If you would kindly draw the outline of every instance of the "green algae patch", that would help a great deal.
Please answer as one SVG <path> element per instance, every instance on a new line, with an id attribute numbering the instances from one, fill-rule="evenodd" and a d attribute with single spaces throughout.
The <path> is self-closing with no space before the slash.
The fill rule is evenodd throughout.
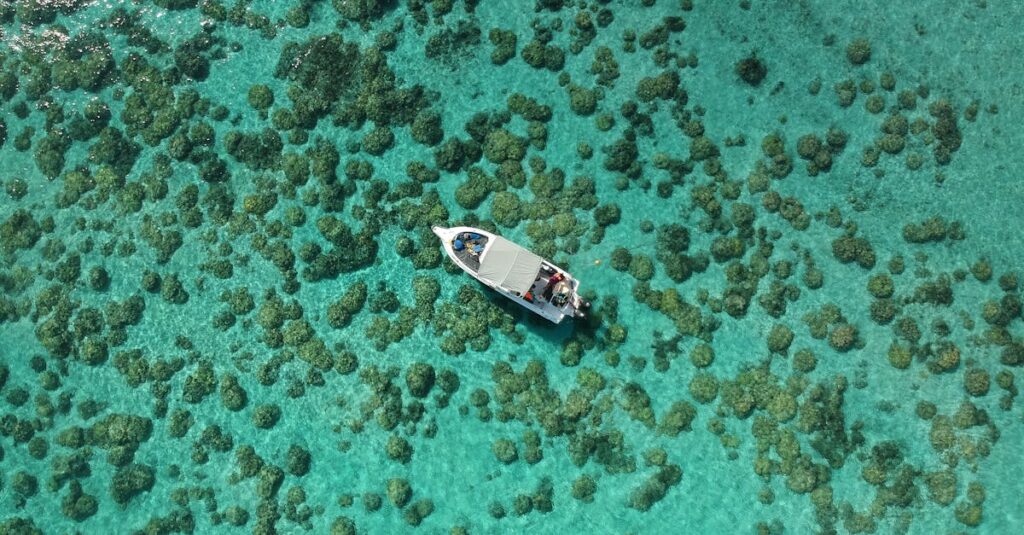
<path id="1" fill-rule="evenodd" d="M 17 209 L 0 225 L 0 245 L 6 253 L 32 248 L 38 241 L 42 235 L 41 226 L 26 209 Z"/>
<path id="2" fill-rule="evenodd" d="M 111 481 L 110 492 L 115 502 L 122 505 L 126 504 L 136 496 L 142 493 L 151 490 L 156 481 L 154 469 L 148 465 L 136 464 L 121 467 L 114 475 Z"/>
<path id="3" fill-rule="evenodd" d="M 640 511 L 647 511 L 666 496 L 669 490 L 680 482 L 682 478 L 682 471 L 679 466 L 670 464 L 662 468 L 629 494 L 628 502 L 629 506 Z"/>

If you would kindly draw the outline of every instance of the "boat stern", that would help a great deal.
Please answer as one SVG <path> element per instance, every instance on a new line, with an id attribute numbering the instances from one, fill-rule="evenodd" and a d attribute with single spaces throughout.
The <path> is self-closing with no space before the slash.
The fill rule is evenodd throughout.
<path id="1" fill-rule="evenodd" d="M 591 303 L 582 298 L 579 294 L 575 294 L 573 300 L 573 317 L 582 319 L 586 317 L 591 307 Z"/>

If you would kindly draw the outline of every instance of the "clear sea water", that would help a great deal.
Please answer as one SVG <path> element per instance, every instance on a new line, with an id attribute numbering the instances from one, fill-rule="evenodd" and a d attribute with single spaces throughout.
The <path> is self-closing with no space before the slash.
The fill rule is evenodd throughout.
<path id="1" fill-rule="evenodd" d="M 1015 399 L 1024 350 L 1020 300 L 1024 99 L 1019 65 L 1021 2 L 671 1 L 335 2 L 17 1 L 0 3 L 0 255 L 0 533 L 256 532 L 468 533 L 1016 533 L 1023 518 L 1024 413 Z M 479 225 L 551 256 L 578 278 L 595 307 L 590 318 L 548 326 L 441 261 L 429 225 Z M 329 109 L 316 123 L 279 131 L 282 146 L 256 147 L 249 163 L 230 148 L 232 135 L 273 129 L 275 112 L 296 108 L 293 85 L 326 91 Z M 336 58 L 278 68 L 288 43 L 309 44 L 333 33 L 360 51 L 354 68 L 342 73 Z M 304 154 L 319 138 L 339 153 L 331 168 L 289 188 L 281 153 Z M 445 207 L 404 220 L 417 195 L 384 195 L 409 188 L 408 164 L 417 160 L 440 173 L 421 190 Z M 502 127 L 520 139 L 525 184 L 502 180 L 493 156 Z M 315 281 L 315 251 L 348 257 L 376 242 L 377 254 Z M 648 302 L 643 293 L 673 291 L 700 313 L 700 325 Z M 111 117 L 90 134 L 74 137 L 75 119 L 90 102 L 107 104 Z M 107 46 L 115 66 L 91 89 L 65 80 L 86 80 L 86 60 Z M 370 298 L 346 325 L 336 321 L 339 299 L 362 281 Z M 108 161 L 90 153 L 104 125 L 127 139 Z M 501 190 L 523 201 L 512 220 L 496 226 L 491 204 Z M 319 222 L 334 217 L 369 240 L 331 243 Z M 442 143 L 423 143 L 412 133 L 432 110 L 441 118 Z M 550 107 L 550 115 L 532 123 L 509 100 L 517 93 Z M 161 259 L 145 228 L 153 224 L 182 241 Z M 765 177 L 774 133 L 793 170 Z M 690 427 L 676 434 L 665 428 L 678 401 L 695 409 Z M 569 85 L 599 90 L 594 111 L 572 108 Z M 579 176 L 591 179 L 596 200 L 573 203 L 565 191 Z M 615 58 L 619 75 L 604 82 L 592 66 L 602 46 Z M 514 54 L 496 65 L 494 28 L 516 35 Z M 205 102 L 189 114 L 155 97 L 192 92 Z M 237 480 L 245 445 L 263 459 L 262 474 Z M 689 229 L 689 243 L 674 251 L 657 237 L 672 224 Z M 135 295 L 145 303 L 140 318 L 118 324 L 116 306 Z M 103 164 L 127 156 L 123 181 L 103 189 Z M 470 156 L 448 168 L 436 153 L 456 138 Z M 417 305 L 415 289 L 429 277 L 441 286 L 435 302 Z M 210 159 L 223 161 L 230 179 L 212 183 L 199 171 Z M 47 144 L 63 139 L 64 162 L 47 177 Z M 388 500 L 390 480 L 404 480 L 412 490 L 408 505 Z M 275 98 L 265 112 L 250 103 L 250 88 L 262 84 Z M 124 112 L 136 95 L 157 118 L 147 124 Z M 394 143 L 380 152 L 366 136 L 377 126 L 390 130 Z M 223 391 L 233 376 L 246 394 L 246 404 L 232 407 Z M 635 139 L 635 156 L 616 168 L 612 147 Z M 277 406 L 281 417 L 267 429 L 254 425 L 264 406 Z M 183 74 L 191 51 L 207 59 L 208 73 Z M 230 215 L 216 219 L 210 193 L 226 192 Z M 679 81 L 650 99 L 646 93 L 657 75 Z M 253 298 L 231 309 L 221 293 L 243 289 Z M 562 194 L 542 191 L 556 169 L 566 177 Z M 353 107 L 370 117 L 359 124 L 331 120 Z M 230 278 L 201 267 L 213 259 L 232 263 Z M 936 231 L 921 241 L 904 227 L 929 222 Z M 362 71 L 380 43 L 387 67 Z M 618 205 L 621 217 L 606 224 L 596 206 Z M 714 350 L 711 364 L 690 359 L 702 343 Z M 149 433 L 118 427 L 128 416 L 140 417 Z M 270 291 L 288 305 L 276 328 Z M 175 274 L 189 299 L 178 304 L 169 291 Z M 437 380 L 419 386 L 407 377 L 429 368 Z M 672 271 L 680 253 L 694 270 L 687 278 Z M 203 147 L 195 127 L 211 125 L 215 141 Z M 157 69 L 141 77 L 130 74 L 140 57 Z M 251 195 L 270 193 L 277 199 L 265 213 Z M 911 353 L 905 368 L 893 365 L 894 346 Z M 176 430 L 172 414 L 190 412 L 192 426 Z M 735 224 L 743 204 L 753 208 L 750 227 Z M 809 160 L 828 157 L 830 169 L 809 173 Z M 417 85 L 421 99 L 386 100 Z M 747 58 L 747 72 L 764 70 L 749 84 L 737 68 Z M 160 275 L 162 288 L 144 286 L 147 270 Z M 203 31 L 213 42 L 207 49 L 188 42 Z M 409 237 L 420 260 L 398 253 Z M 351 172 L 357 161 L 372 165 L 370 177 Z M 713 397 L 699 388 L 713 377 L 720 386 Z M 780 325 L 792 331 L 792 342 L 779 346 Z M 176 360 L 181 370 L 161 375 L 159 366 Z M 471 187 L 483 188 L 479 203 L 465 200 Z M 539 48 L 550 68 L 527 61 Z M 71 457 L 86 461 L 88 469 L 67 470 Z M 800 349 L 814 352 L 815 367 L 798 358 Z M 152 124 L 175 117 L 162 136 Z M 260 369 L 278 362 L 276 382 Z M 527 143 L 543 125 L 546 142 Z M 149 192 L 129 210 L 132 191 Z M 193 154 L 170 158 L 188 141 Z M 734 398 L 738 384 L 753 408 Z M 181 201 L 194 186 L 198 204 Z M 837 309 L 832 324 L 815 323 Z M 604 387 L 586 390 L 597 374 Z"/>

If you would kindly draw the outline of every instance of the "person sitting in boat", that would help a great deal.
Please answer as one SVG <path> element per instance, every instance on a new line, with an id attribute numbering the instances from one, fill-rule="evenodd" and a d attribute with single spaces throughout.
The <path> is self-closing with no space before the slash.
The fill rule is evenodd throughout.
<path id="1" fill-rule="evenodd" d="M 545 300 L 550 300 L 553 292 L 556 285 L 564 279 L 564 274 L 560 272 L 557 272 L 549 278 L 542 295 Z"/>

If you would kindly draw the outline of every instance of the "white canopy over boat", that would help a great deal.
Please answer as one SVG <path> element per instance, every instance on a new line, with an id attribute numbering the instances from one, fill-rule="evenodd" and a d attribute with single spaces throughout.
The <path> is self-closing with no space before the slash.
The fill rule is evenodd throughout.
<path id="1" fill-rule="evenodd" d="M 478 275 L 507 290 L 521 294 L 525 294 L 533 285 L 538 275 L 543 259 L 537 255 L 518 245 L 500 236 L 495 236 L 494 240 L 488 246 L 482 257 Z"/>

